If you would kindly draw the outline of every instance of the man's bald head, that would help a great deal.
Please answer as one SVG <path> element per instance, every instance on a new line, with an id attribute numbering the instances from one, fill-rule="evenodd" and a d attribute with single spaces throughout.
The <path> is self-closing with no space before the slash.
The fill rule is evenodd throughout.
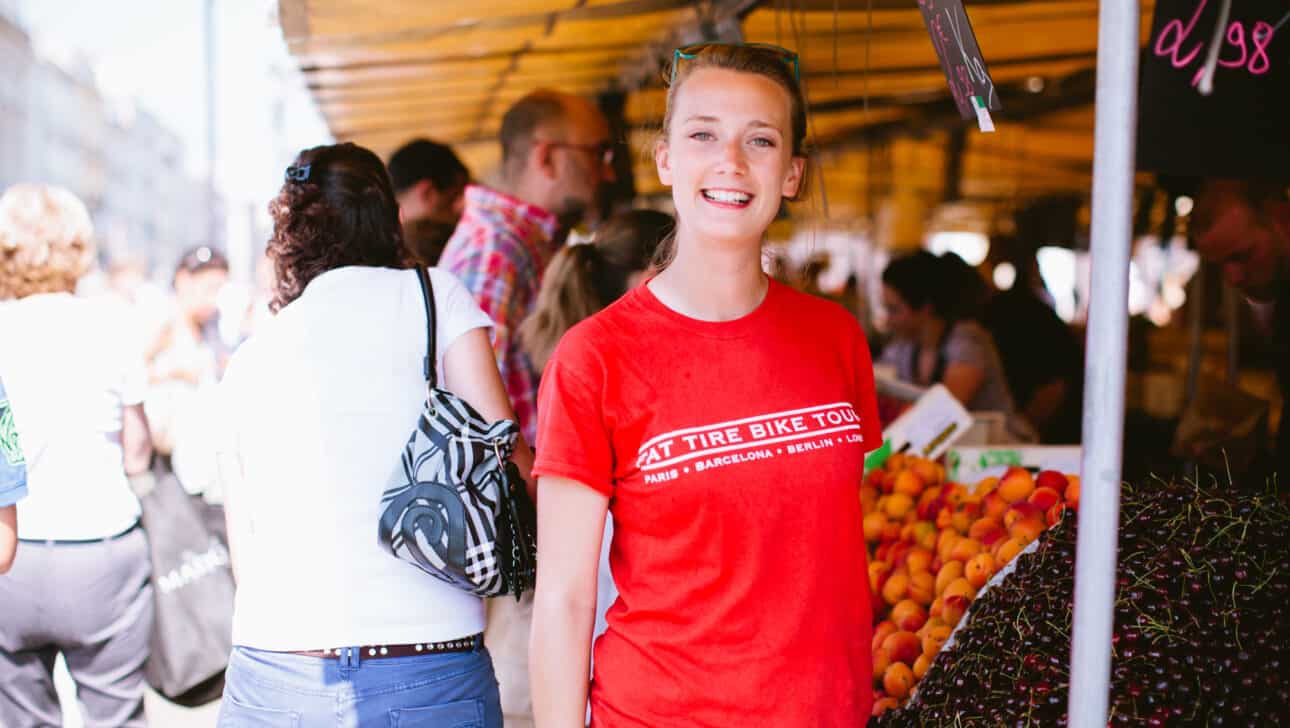
<path id="1" fill-rule="evenodd" d="M 575 223 L 589 210 L 596 209 L 602 184 L 614 178 L 611 163 L 613 149 L 608 122 L 595 104 L 585 98 L 549 89 L 539 89 L 528 94 L 515 103 L 503 116 L 500 132 L 503 181 L 513 192 L 523 190 L 519 197 L 545 208 L 570 224 Z"/>
<path id="2" fill-rule="evenodd" d="M 550 89 L 539 89 L 526 95 L 509 108 L 502 119 L 500 134 L 503 165 L 509 169 L 523 162 L 536 139 L 584 144 L 585 140 L 576 138 L 603 129 L 608 129 L 600 110 L 585 98 Z"/>

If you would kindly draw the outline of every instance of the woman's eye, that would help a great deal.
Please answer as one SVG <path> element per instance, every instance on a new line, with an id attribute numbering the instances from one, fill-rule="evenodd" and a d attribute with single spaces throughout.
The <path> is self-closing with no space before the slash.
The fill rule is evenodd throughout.
<path id="1" fill-rule="evenodd" d="M 711 133 L 704 131 L 702 131 L 691 133 L 690 138 L 691 138 L 697 141 L 709 141 L 716 138 Z"/>
<path id="2" fill-rule="evenodd" d="M 756 146 L 767 147 L 774 147 L 775 143 L 774 140 L 763 137 L 758 137 L 751 140 L 751 143 Z"/>

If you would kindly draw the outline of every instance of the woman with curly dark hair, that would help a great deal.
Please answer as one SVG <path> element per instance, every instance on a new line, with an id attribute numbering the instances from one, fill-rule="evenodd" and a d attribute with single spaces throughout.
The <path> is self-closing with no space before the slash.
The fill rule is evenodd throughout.
<path id="1" fill-rule="evenodd" d="M 491 659 L 483 646 L 484 608 L 479 598 L 431 577 L 380 549 L 377 537 L 381 495 L 400 471 L 398 458 L 425 400 L 426 319 L 417 275 L 401 269 L 402 243 L 397 206 L 384 166 L 372 152 L 351 143 L 305 149 L 288 169 L 282 190 L 270 206 L 275 228 L 268 249 L 279 281 L 271 306 L 278 314 L 235 353 L 221 386 L 227 426 L 218 457 L 226 494 L 231 547 L 238 582 L 233 642 L 219 725 L 501 725 L 501 711 Z M 429 270 L 435 302 L 438 380 L 490 420 L 513 419 L 487 336 L 490 323 L 461 284 L 445 271 Z M 521 441 L 514 459 L 526 475 L 533 457 Z"/>

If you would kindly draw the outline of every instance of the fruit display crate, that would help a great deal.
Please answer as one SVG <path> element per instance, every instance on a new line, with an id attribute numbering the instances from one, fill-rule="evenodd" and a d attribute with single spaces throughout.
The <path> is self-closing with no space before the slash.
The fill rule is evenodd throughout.
<path id="1" fill-rule="evenodd" d="M 1282 674 L 1290 643 L 1290 621 L 1286 605 L 1290 590 L 1290 507 L 1271 492 L 1244 492 L 1229 484 L 1153 481 L 1123 488 L 1110 692 L 1110 725 L 1181 726 L 1265 726 L 1290 717 L 1290 680 Z M 891 679 L 882 678 L 874 726 L 1064 726 L 1067 718 L 1076 536 L 1080 526 L 1077 510 L 1067 507 L 1054 527 L 1044 532 L 980 590 L 951 637 L 936 647 L 914 688 L 903 690 L 899 668 Z"/>

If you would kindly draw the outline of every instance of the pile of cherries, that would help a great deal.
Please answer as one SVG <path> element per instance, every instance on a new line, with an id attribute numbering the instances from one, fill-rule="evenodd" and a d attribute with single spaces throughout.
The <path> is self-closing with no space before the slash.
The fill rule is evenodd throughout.
<path id="1" fill-rule="evenodd" d="M 1123 489 L 1110 699 L 1110 726 L 1271 726 L 1290 715 L 1290 648 L 1290 507 L 1271 494 L 1251 494 L 1210 484 L 1153 482 Z M 953 639 L 940 652 L 908 703 L 873 720 L 873 726 L 1065 726 L 1067 712 L 1077 516 L 1069 510 L 1063 521 L 1046 532 L 1035 551 L 1020 556 L 1015 571 L 977 597 Z"/>

